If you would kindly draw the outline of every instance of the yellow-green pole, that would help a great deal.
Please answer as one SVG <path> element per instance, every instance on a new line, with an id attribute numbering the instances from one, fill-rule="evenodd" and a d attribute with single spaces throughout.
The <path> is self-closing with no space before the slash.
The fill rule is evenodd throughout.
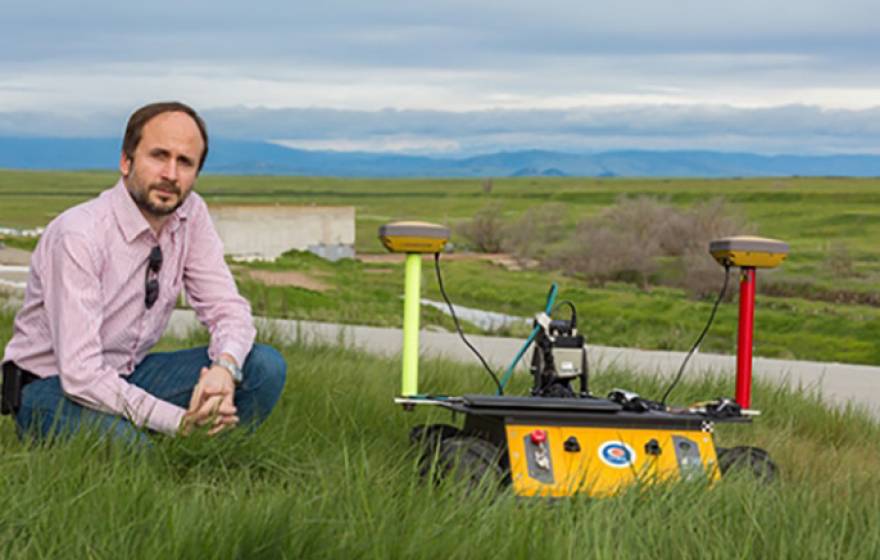
<path id="1" fill-rule="evenodd" d="M 418 394 L 419 327 L 420 309 L 420 289 L 421 255 L 417 253 L 407 253 L 405 271 L 405 285 L 404 306 L 402 387 L 401 396 L 413 396 Z"/>

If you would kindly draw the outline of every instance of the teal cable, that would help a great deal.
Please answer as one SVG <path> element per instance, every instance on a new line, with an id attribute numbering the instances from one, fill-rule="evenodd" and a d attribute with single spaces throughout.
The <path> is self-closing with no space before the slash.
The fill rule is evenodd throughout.
<path id="1" fill-rule="evenodd" d="M 517 354 L 502 377 L 500 383 L 500 387 L 496 394 L 500 395 L 508 382 L 512 376 L 514 370 L 534 340 L 541 328 L 539 325 L 536 325 L 523 346 Z M 545 308 L 545 312 L 548 316 L 552 311 L 558 291 L 557 283 L 553 283 L 547 297 L 547 302 Z"/>

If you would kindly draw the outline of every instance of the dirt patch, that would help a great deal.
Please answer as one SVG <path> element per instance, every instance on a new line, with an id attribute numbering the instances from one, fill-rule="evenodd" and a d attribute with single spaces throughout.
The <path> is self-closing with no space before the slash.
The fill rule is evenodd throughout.
<path id="1" fill-rule="evenodd" d="M 504 253 L 445 253 L 441 255 L 441 261 L 487 261 L 505 268 L 509 270 L 517 271 L 526 268 L 532 268 L 537 264 L 536 261 L 527 263 L 525 267 L 517 261 L 512 255 Z M 362 262 L 367 263 L 399 263 L 404 261 L 405 255 L 400 253 L 377 253 L 375 254 L 358 254 L 357 259 Z M 427 254 L 423 256 L 423 260 L 428 261 L 433 261 L 433 254 Z"/>
<path id="2" fill-rule="evenodd" d="M 0 265 L 21 266 L 27 266 L 30 262 L 31 253 L 27 251 L 10 247 L 0 247 Z"/>
<path id="3" fill-rule="evenodd" d="M 525 261 L 521 261 L 508 254 L 498 253 L 500 254 L 491 254 L 488 260 L 494 264 L 501 266 L 510 271 L 518 271 L 537 268 L 540 264 L 538 261 L 531 259 Z"/>
<path id="4" fill-rule="evenodd" d="M 357 255 L 357 260 L 366 263 L 396 263 L 405 261 L 405 254 L 401 253 L 362 253 Z M 504 254 L 484 253 L 443 253 L 441 256 L 442 260 L 453 261 L 492 260 Z M 422 260 L 433 260 L 433 254 L 424 254 Z"/>
<path id="5" fill-rule="evenodd" d="M 247 273 L 250 278 L 271 286 L 292 286 L 319 292 L 325 292 L 333 287 L 305 273 L 294 271 L 279 271 L 257 270 L 252 270 Z"/>

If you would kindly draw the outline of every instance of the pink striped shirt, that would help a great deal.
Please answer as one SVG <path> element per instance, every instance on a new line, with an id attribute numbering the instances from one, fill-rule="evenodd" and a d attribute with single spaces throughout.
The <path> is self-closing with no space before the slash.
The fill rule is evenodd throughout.
<path id="1" fill-rule="evenodd" d="M 59 375 L 66 396 L 87 407 L 126 417 L 135 424 L 168 434 L 175 434 L 185 410 L 127 382 L 126 378 L 163 334 L 181 289 L 211 336 L 209 355 L 212 359 L 226 352 L 242 365 L 252 346 L 255 334 L 248 302 L 239 295 L 223 256 L 223 246 L 212 223 L 204 200 L 193 191 L 182 206 L 168 219 L 157 238 L 121 181 L 97 198 L 67 210 L 48 225 L 33 255 L 24 304 L 15 318 L 13 336 L 5 350 L 3 361 L 10 360 L 41 377 Z M 164 257 L 159 275 L 159 297 L 152 309 L 145 308 L 145 275 L 149 253 L 158 244 Z"/>

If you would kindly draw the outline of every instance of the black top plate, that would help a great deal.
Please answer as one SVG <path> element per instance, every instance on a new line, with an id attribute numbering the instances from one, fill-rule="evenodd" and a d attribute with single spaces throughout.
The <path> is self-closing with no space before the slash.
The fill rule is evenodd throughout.
<path id="1" fill-rule="evenodd" d="M 494 408 L 540 410 L 564 410 L 586 412 L 617 412 L 623 410 L 619 404 L 605 399 L 595 398 L 553 398 L 518 396 L 502 396 L 467 394 L 462 397 L 465 404 L 473 408 Z"/>

